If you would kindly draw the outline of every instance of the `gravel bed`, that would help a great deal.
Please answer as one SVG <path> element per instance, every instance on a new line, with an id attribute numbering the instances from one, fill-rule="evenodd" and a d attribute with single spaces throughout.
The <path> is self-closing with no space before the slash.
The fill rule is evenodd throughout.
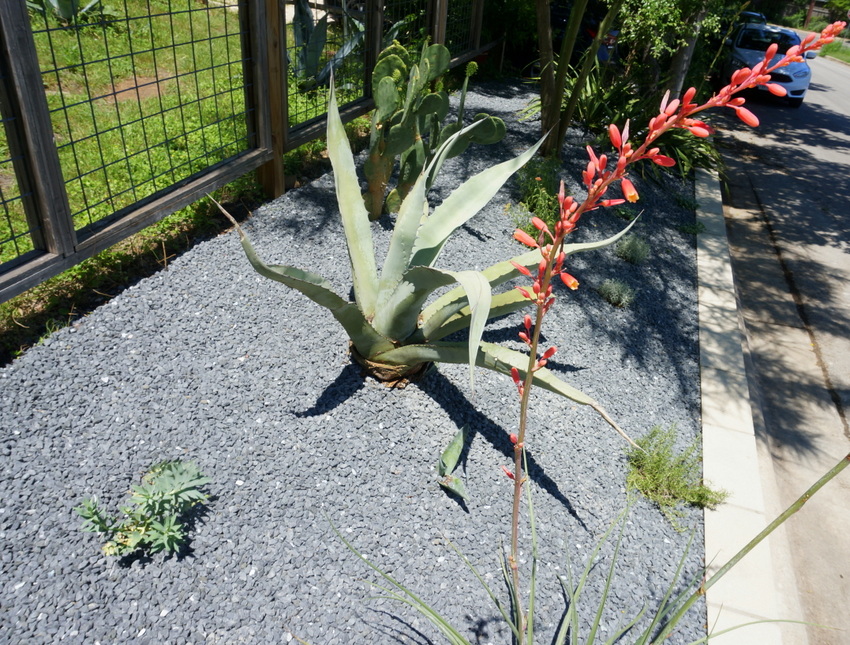
<path id="1" fill-rule="evenodd" d="M 472 642 L 504 644 L 511 638 L 486 594 L 447 543 L 452 541 L 503 596 L 497 553 L 509 536 L 511 488 L 500 467 L 509 464 L 519 403 L 509 378 L 479 370 L 472 393 L 464 366 L 439 366 L 422 382 L 394 390 L 364 379 L 348 359 L 346 337 L 330 315 L 299 294 L 253 273 L 233 232 L 198 245 L 173 261 L 166 270 L 139 282 L 70 328 L 62 329 L 0 371 L 0 426 L 2 434 L 0 641 L 20 643 L 286 643 L 298 638 L 318 644 L 442 642 L 417 613 L 390 600 L 372 599 L 375 575 L 347 550 L 331 528 L 332 522 L 353 544 L 443 612 Z M 547 320 L 546 341 L 561 348 L 549 367 L 602 403 L 627 431 L 638 437 L 655 425 L 676 425 L 685 444 L 700 430 L 695 238 L 678 228 L 694 222 L 691 185 L 669 177 L 659 183 L 635 178 L 645 213 L 634 230 L 651 241 L 651 258 L 638 268 L 621 261 L 610 248 L 575 258 L 568 264 L 581 283 L 578 292 L 564 292 Z M 549 642 L 565 609 L 557 577 L 582 564 L 600 535 L 626 504 L 624 441 L 590 410 L 541 391 L 531 401 L 530 469 L 540 548 L 536 622 L 540 642 Z M 178 557 L 111 559 L 101 555 L 99 536 L 82 532 L 73 507 L 92 494 L 114 511 L 151 463 L 174 458 L 194 460 L 210 479 L 208 513 L 195 519 L 189 547 Z M 344 295 L 351 279 L 329 175 L 259 208 L 246 227 L 264 259 L 320 272 Z M 639 499 L 626 524 L 611 604 L 603 616 L 603 635 L 663 595 L 690 535 L 677 533 L 652 505 Z M 508 137 L 498 145 L 478 147 L 447 163 L 431 197 L 436 204 L 461 180 L 526 148 L 536 139 L 539 123 L 518 123 L 516 113 L 532 95 L 522 83 L 480 84 L 467 99 L 468 111 L 498 114 L 508 122 Z M 481 213 L 453 236 L 438 265 L 449 269 L 482 268 L 523 251 L 511 238 L 514 225 L 504 205 L 516 201 L 516 184 L 511 181 Z M 462 505 L 439 489 L 434 467 L 441 450 L 464 423 L 472 430 L 461 468 L 471 499 Z M 637 289 L 635 304 L 621 311 L 604 302 L 594 289 L 606 278 L 617 277 Z M 601 210 L 585 218 L 576 239 L 598 239 L 622 228 L 623 220 Z M 585 160 L 580 133 L 572 132 L 564 175 L 574 192 Z M 701 512 L 689 511 L 684 522 L 697 532 L 684 569 L 692 576 L 703 563 Z M 485 339 L 517 347 L 518 313 L 492 322 Z M 670 643 L 687 643 L 704 635 L 704 608 L 697 606 Z M 585 620 L 591 620 L 608 560 L 598 565 L 588 587 Z M 374 226 L 377 248 L 386 249 L 390 223 L 387 218 Z M 527 581 L 529 552 L 523 553 L 523 571 Z"/>

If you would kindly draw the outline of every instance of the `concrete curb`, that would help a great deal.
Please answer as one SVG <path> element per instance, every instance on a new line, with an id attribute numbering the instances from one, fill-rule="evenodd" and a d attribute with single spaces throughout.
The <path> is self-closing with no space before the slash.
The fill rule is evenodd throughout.
<path id="1" fill-rule="evenodd" d="M 704 477 L 712 486 L 728 491 L 727 501 L 715 510 L 705 512 L 705 549 L 709 575 L 715 572 L 770 522 L 762 480 L 745 362 L 746 342 L 741 330 L 719 183 L 716 173 L 699 170 L 696 177 L 695 197 L 699 205 L 696 219 L 706 227 L 698 236 L 697 257 L 699 278 L 700 360 Z M 777 593 L 771 537 L 756 548 L 706 593 L 709 632 L 715 632 L 755 621 L 781 618 L 783 605 Z M 724 645 L 783 644 L 782 631 L 777 623 L 760 623 L 713 638 Z"/>

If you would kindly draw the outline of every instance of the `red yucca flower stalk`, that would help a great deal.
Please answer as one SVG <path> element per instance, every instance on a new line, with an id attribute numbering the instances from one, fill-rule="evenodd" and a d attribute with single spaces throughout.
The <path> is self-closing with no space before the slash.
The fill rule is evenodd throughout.
<path id="1" fill-rule="evenodd" d="M 521 400 L 519 429 L 509 437 L 514 446 L 514 470 L 503 469 L 514 484 L 511 548 L 508 558 L 514 591 L 513 597 L 521 644 L 525 633 L 526 617 L 521 609 L 518 566 L 518 530 L 521 492 L 525 479 L 523 472 L 523 453 L 525 444 L 527 413 L 534 372 L 543 367 L 557 350 L 552 346 L 538 357 L 538 346 L 543 318 L 554 302 L 552 279 L 557 275 L 571 290 L 578 287 L 578 281 L 564 269 L 565 255 L 562 250 L 566 235 L 573 231 L 582 215 L 599 207 L 637 201 L 639 196 L 633 184 L 625 175 L 629 166 L 644 159 L 668 168 L 676 162 L 652 145 L 659 137 L 672 128 L 686 129 L 698 137 L 708 137 L 713 129 L 693 116 L 707 109 L 726 106 L 732 108 L 743 122 L 754 127 L 759 124 L 757 117 L 744 107 L 745 99 L 734 95 L 745 89 L 763 85 L 775 95 L 785 96 L 785 88 L 770 82 L 770 73 L 793 62 L 801 62 L 806 52 L 819 49 L 831 41 L 846 26 L 846 22 L 836 22 L 823 30 L 819 36 L 810 33 L 799 46 L 791 47 L 776 64 L 769 64 L 779 50 L 776 44 L 769 45 L 763 61 L 751 68 L 742 68 L 734 73 L 729 84 L 701 105 L 692 102 L 697 92 L 695 88 L 688 89 L 680 99 L 669 100 L 669 92 L 663 98 L 658 115 L 650 119 L 644 141 L 635 148 L 629 141 L 629 125 L 628 120 L 621 131 L 614 123 L 609 126 L 609 138 L 617 153 L 615 161 L 603 154 L 598 156 L 588 145 L 589 162 L 581 175 L 588 194 L 581 204 L 571 196 L 566 196 L 563 181 L 558 196 L 560 216 L 552 232 L 543 221 L 533 217 L 532 224 L 539 232 L 536 239 L 519 229 L 514 234 L 515 239 L 531 248 L 539 248 L 542 256 L 536 275 L 524 267 L 513 265 L 524 275 L 535 278 L 531 286 L 516 288 L 536 306 L 536 318 L 526 315 L 519 337 L 529 347 L 529 361 L 524 380 L 517 368 L 513 368 L 512 376 Z M 623 198 L 603 199 L 609 187 L 619 181 Z"/>

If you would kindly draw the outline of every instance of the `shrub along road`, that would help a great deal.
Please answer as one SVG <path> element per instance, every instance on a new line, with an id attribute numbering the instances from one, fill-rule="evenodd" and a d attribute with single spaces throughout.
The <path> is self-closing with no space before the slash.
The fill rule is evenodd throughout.
<path id="1" fill-rule="evenodd" d="M 733 270 L 744 319 L 754 373 L 750 380 L 763 419 L 755 419 L 761 440 L 763 477 L 775 493 L 774 510 L 784 508 L 850 449 L 847 413 L 850 403 L 850 223 L 847 219 L 847 196 L 850 192 L 850 67 L 822 58 L 812 61 L 813 82 L 802 108 L 794 110 L 781 101 L 753 96 L 748 105 L 762 122 L 754 131 L 730 118 L 722 122 L 721 150 L 727 165 L 726 221 L 732 252 Z M 785 643 L 816 645 L 846 643 L 850 629 L 850 540 L 850 478 L 843 476 L 826 487 L 786 526 L 792 562 L 782 589 L 791 617 L 844 630 L 838 631 L 792 625 L 786 628 Z"/>

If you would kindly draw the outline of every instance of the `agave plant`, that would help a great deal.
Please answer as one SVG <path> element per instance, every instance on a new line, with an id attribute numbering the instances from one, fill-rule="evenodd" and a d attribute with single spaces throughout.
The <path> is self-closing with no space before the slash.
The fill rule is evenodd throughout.
<path id="1" fill-rule="evenodd" d="M 72 22 L 75 18 L 82 19 L 95 10 L 100 4 L 101 0 L 92 0 L 85 4 L 79 0 L 27 0 L 27 5 L 29 9 L 42 13 L 46 13 L 48 9 L 62 22 L 66 24 Z"/>
<path id="2" fill-rule="evenodd" d="M 347 244 L 353 280 L 353 302 L 336 294 L 322 276 L 290 266 L 266 264 L 257 254 L 247 236 L 233 219 L 250 263 L 259 274 L 296 289 L 315 302 L 327 308 L 348 333 L 352 355 L 373 377 L 393 383 L 420 373 L 432 362 L 469 363 L 472 386 L 475 365 L 507 374 L 515 367 L 524 374 L 527 355 L 481 340 L 486 320 L 527 307 L 530 301 L 515 288 L 493 294 L 493 289 L 520 275 L 517 267 L 537 267 L 542 259 L 538 248 L 480 271 L 451 271 L 434 266 L 448 237 L 487 204 L 509 177 L 535 154 L 542 140 L 515 158 L 486 169 L 463 183 L 432 211 L 426 197 L 427 187 L 442 165 L 456 140 L 481 124 L 480 120 L 454 134 L 440 147 L 431 163 L 425 168 L 400 206 L 386 257 L 379 273 L 368 213 L 363 201 L 354 160 L 338 111 L 333 83 L 329 102 L 327 144 L 334 172 L 336 193 Z M 598 410 L 608 422 L 614 424 L 594 400 L 567 384 L 545 368 L 535 371 L 535 384 Z M 601 242 L 566 245 L 564 251 L 567 255 L 612 244 L 629 229 Z M 445 342 L 448 335 L 467 328 L 467 342 Z M 437 289 L 455 284 L 454 288 L 426 304 Z"/>

